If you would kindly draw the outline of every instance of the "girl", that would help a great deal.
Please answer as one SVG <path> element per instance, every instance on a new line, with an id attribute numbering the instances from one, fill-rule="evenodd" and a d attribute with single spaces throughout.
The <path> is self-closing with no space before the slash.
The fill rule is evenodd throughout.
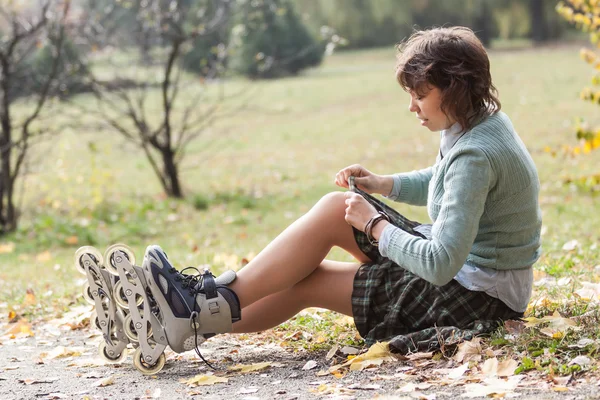
<path id="1" fill-rule="evenodd" d="M 335 185 L 352 190 L 327 194 L 307 213 L 287 228 L 234 277 L 214 281 L 208 272 L 204 274 L 204 282 L 190 282 L 190 277 L 175 271 L 158 245 L 149 247 L 143 264 L 148 284 L 162 312 L 172 312 L 173 321 L 187 321 L 177 326 L 166 317 L 163 322 L 169 344 L 191 337 L 200 338 L 223 332 L 256 332 L 276 326 L 306 307 L 322 307 L 354 317 L 357 330 L 368 345 L 378 341 L 389 341 L 391 350 L 403 352 L 434 349 L 451 336 L 466 338 L 495 329 L 499 321 L 522 317 L 530 298 L 532 283 L 532 266 L 540 255 L 541 212 L 538 203 L 539 182 L 535 165 L 507 116 L 501 112 L 496 89 L 492 84 L 489 61 L 485 49 L 469 28 L 454 27 L 417 31 L 399 47 L 396 80 L 410 96 L 409 109 L 424 128 L 441 133 L 440 147 L 434 164 L 422 170 L 391 175 L 379 175 L 355 164 L 340 170 L 335 177 Z M 409 204 L 426 206 L 432 223 L 424 225 L 411 221 L 372 197 L 373 192 Z M 324 259 L 333 246 L 339 246 L 355 257 L 357 262 L 341 262 Z"/>

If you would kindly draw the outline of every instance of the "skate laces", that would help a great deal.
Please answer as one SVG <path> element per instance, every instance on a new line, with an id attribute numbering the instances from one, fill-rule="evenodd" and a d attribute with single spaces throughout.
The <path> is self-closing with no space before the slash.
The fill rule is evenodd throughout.
<path id="1" fill-rule="evenodd" d="M 182 281 L 182 289 L 189 289 L 190 295 L 195 294 L 194 290 L 197 284 L 201 282 L 202 276 L 197 268 L 189 266 L 178 272 L 176 268 L 172 267 L 168 271 L 176 274 L 175 279 L 177 281 Z M 188 270 L 191 270 L 197 273 L 187 274 L 183 272 Z"/>

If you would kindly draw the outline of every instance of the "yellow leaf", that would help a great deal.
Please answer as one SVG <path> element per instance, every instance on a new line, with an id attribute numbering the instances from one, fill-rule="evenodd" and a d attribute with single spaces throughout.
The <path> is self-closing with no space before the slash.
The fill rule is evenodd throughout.
<path id="1" fill-rule="evenodd" d="M 182 381 L 191 387 L 200 386 L 204 386 L 213 385 L 217 383 L 227 383 L 229 378 L 225 378 L 212 375 L 197 375 L 187 380 Z"/>
<path id="2" fill-rule="evenodd" d="M 5 335 L 13 335 L 22 334 L 33 337 L 34 335 L 31 329 L 31 325 L 28 323 L 26 319 L 22 319 L 16 323 L 11 326 L 4 334 Z"/>
<path id="3" fill-rule="evenodd" d="M 76 236 L 70 236 L 65 239 L 65 243 L 70 245 L 74 245 L 78 244 L 78 237 Z"/>
<path id="4" fill-rule="evenodd" d="M 272 363 L 270 362 L 261 362 L 263 363 L 258 363 L 247 365 L 242 364 L 238 364 L 234 366 L 227 368 L 231 371 L 234 371 L 244 373 L 246 373 L 258 371 L 271 367 Z"/>
<path id="5" fill-rule="evenodd" d="M 27 306 L 29 306 L 37 304 L 37 300 L 34 293 L 32 289 L 27 289 L 24 301 L 24 305 Z"/>
<path id="6" fill-rule="evenodd" d="M 46 252 L 39 253 L 36 257 L 36 261 L 41 262 L 46 262 L 51 260 L 52 258 L 52 256 L 50 252 L 48 251 L 44 251 Z"/>
<path id="7" fill-rule="evenodd" d="M 45 354 L 39 356 L 46 359 L 54 359 L 70 357 L 76 357 L 81 355 L 84 349 L 80 347 L 71 347 L 57 346 L 52 350 Z"/>
<path id="8" fill-rule="evenodd" d="M 387 361 L 395 361 L 396 359 L 390 351 L 388 342 L 377 342 L 369 348 L 369 350 L 365 353 L 355 357 L 342 365 L 345 366 L 350 366 L 350 370 L 362 370 L 371 366 L 378 366 Z"/>
<path id="9" fill-rule="evenodd" d="M 14 251 L 15 247 L 15 243 L 13 242 L 10 242 L 6 243 L 0 243 L 0 254 L 12 253 Z"/>

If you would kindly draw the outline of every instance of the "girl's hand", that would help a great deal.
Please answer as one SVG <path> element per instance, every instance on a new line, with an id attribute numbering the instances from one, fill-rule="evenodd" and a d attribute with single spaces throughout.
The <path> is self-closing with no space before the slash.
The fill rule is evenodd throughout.
<path id="1" fill-rule="evenodd" d="M 355 164 L 342 169 L 336 174 L 335 181 L 336 185 L 344 188 L 348 188 L 348 180 L 350 176 L 354 176 L 356 186 L 369 194 L 376 193 L 388 194 L 381 192 L 382 181 L 382 177 L 369 171 L 365 168 L 358 164 Z"/>
<path id="2" fill-rule="evenodd" d="M 352 192 L 346 192 L 345 195 L 346 212 L 345 219 L 347 223 L 363 232 L 368 221 L 377 214 L 377 210 L 366 200 L 359 194 Z"/>

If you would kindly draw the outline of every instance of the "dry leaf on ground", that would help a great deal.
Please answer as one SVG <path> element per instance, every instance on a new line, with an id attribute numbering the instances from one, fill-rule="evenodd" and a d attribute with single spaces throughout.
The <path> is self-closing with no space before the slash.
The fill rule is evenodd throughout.
<path id="1" fill-rule="evenodd" d="M 272 362 L 261 362 L 263 363 L 258 363 L 246 365 L 242 364 L 238 364 L 234 366 L 229 367 L 228 370 L 231 371 L 235 372 L 246 373 L 258 371 L 263 370 L 272 366 Z"/>
<path id="2" fill-rule="evenodd" d="M 105 378 L 100 379 L 93 383 L 92 384 L 91 386 L 96 387 L 104 387 L 112 385 L 115 383 L 114 380 L 114 376 L 112 375 Z"/>
<path id="3" fill-rule="evenodd" d="M 387 361 L 396 361 L 396 357 L 390 352 L 388 342 L 378 342 L 371 346 L 367 352 L 358 356 L 357 356 L 343 364 L 343 366 L 350 366 L 350 370 L 362 370 L 371 366 L 378 366 Z"/>
<path id="4" fill-rule="evenodd" d="M 470 341 L 466 341 L 459 344 L 457 352 L 452 359 L 460 363 L 468 361 L 480 361 L 482 352 L 481 340 L 478 336 Z"/>
<path id="5" fill-rule="evenodd" d="M 215 376 L 211 374 L 207 374 L 205 375 L 197 375 L 189 379 L 181 381 L 180 382 L 184 383 L 191 387 L 204 386 L 213 385 L 219 383 L 228 383 L 228 378 L 221 377 Z"/>

